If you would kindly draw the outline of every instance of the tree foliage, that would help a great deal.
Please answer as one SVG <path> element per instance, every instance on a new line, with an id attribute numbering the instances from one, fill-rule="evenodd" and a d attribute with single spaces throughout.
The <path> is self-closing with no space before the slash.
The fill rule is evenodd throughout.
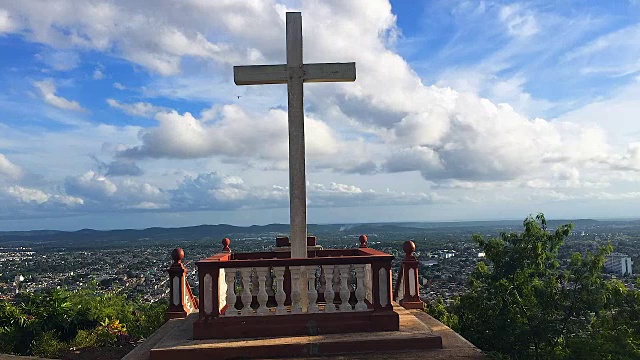
<path id="1" fill-rule="evenodd" d="M 0 301 L 0 353 L 8 353 L 54 357 L 63 351 L 73 348 L 108 346 L 122 344 L 147 337 L 162 324 L 166 304 L 161 302 L 155 303 L 146 303 L 136 300 L 127 300 L 125 296 L 109 292 L 98 292 L 95 287 L 74 291 L 58 289 L 40 293 L 31 293 L 21 294 L 14 302 Z"/>
<path id="2" fill-rule="evenodd" d="M 480 348 L 501 358 L 524 359 L 640 359 L 640 296 L 638 291 L 626 289 L 621 282 L 603 279 L 604 257 L 613 250 L 610 245 L 601 247 L 596 253 L 575 254 L 567 261 L 561 264 L 558 258 L 558 250 L 573 229 L 571 224 L 562 225 L 552 232 L 547 229 L 544 214 L 539 214 L 535 218 L 531 216 L 524 220 L 524 231 L 520 233 L 502 233 L 498 238 L 485 239 L 477 234 L 474 239 L 486 256 L 486 262 L 480 262 L 471 277 L 469 291 L 460 297 L 448 308 L 439 302 L 431 305 L 428 311 L 434 316 L 442 320 Z"/>

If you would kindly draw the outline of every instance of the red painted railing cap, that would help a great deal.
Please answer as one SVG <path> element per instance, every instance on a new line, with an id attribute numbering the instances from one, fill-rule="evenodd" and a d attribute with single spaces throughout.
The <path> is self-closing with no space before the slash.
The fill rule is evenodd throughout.
<path id="1" fill-rule="evenodd" d="M 185 256 L 184 251 L 182 248 L 176 248 L 172 251 L 171 255 L 173 260 L 178 263 L 181 262 L 181 261 L 184 257 Z"/>
<path id="2" fill-rule="evenodd" d="M 403 242 L 403 250 L 405 253 L 407 258 L 408 257 L 412 257 L 414 252 L 415 252 L 416 247 L 414 242 L 410 240 Z"/>
<path id="3" fill-rule="evenodd" d="M 364 235 L 360 235 L 359 240 L 360 244 L 360 248 L 367 248 L 367 244 L 368 240 L 367 236 L 363 234 Z"/>
<path id="4" fill-rule="evenodd" d="M 225 252 L 229 252 L 231 251 L 229 246 L 230 244 L 230 239 L 228 238 L 224 238 L 221 243 L 222 243 L 223 247 L 222 251 Z"/>

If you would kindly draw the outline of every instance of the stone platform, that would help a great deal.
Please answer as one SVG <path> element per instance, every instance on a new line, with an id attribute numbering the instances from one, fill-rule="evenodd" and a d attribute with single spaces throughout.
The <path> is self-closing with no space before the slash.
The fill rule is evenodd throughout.
<path id="1" fill-rule="evenodd" d="M 388 359 L 392 358 L 413 359 L 481 359 L 482 355 L 479 350 L 448 328 L 422 311 L 406 310 L 396 305 L 394 309 L 400 316 L 400 331 L 339 334 L 312 336 L 299 336 L 250 339 L 228 339 L 194 340 L 192 336 L 193 323 L 197 318 L 197 313 L 191 315 L 187 318 L 170 320 L 151 337 L 126 356 L 123 360 L 205 359 L 221 359 L 244 358 L 258 359 L 277 358 L 311 358 L 319 356 L 326 360 L 334 357 L 341 359 Z"/>

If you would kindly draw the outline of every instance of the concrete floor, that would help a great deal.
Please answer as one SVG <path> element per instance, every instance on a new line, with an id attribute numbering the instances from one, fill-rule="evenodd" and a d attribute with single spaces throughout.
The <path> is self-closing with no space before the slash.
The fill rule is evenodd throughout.
<path id="1" fill-rule="evenodd" d="M 324 360 L 371 360 L 394 359 L 412 360 L 423 359 L 484 359 L 482 353 L 473 345 L 449 328 L 421 310 L 407 310 L 395 307 L 401 318 L 401 332 L 339 334 L 331 335 L 250 339 L 212 340 L 191 341 L 192 325 L 198 314 L 191 314 L 188 318 L 171 320 L 164 325 L 146 341 L 123 358 L 123 360 L 149 360 L 152 348 L 154 352 L 154 359 L 182 358 L 178 355 L 186 355 L 189 359 L 203 358 L 228 358 L 241 356 L 245 358 L 261 359 L 274 358 L 274 353 L 287 354 L 288 358 Z M 343 349 L 346 341 L 350 347 L 362 352 L 338 355 L 315 356 L 338 343 L 342 343 Z M 442 349 L 434 349 L 430 344 L 436 338 L 441 339 Z M 283 346 L 297 347 L 297 352 L 283 352 Z M 307 355 L 299 357 L 303 353 Z"/>

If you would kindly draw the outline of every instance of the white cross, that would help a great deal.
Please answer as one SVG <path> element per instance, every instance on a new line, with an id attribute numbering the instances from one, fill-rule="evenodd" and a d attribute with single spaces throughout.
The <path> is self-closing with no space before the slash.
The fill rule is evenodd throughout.
<path id="1" fill-rule="evenodd" d="M 281 84 L 287 84 L 288 94 L 289 167 L 290 194 L 291 256 L 295 258 L 306 258 L 307 254 L 306 237 L 307 239 L 305 157 L 304 126 L 303 89 L 303 82 L 338 82 L 355 81 L 356 76 L 355 63 L 327 63 L 303 64 L 302 31 L 301 12 L 286 12 L 286 45 L 287 63 L 279 65 L 234 66 L 234 80 L 236 85 Z"/>

